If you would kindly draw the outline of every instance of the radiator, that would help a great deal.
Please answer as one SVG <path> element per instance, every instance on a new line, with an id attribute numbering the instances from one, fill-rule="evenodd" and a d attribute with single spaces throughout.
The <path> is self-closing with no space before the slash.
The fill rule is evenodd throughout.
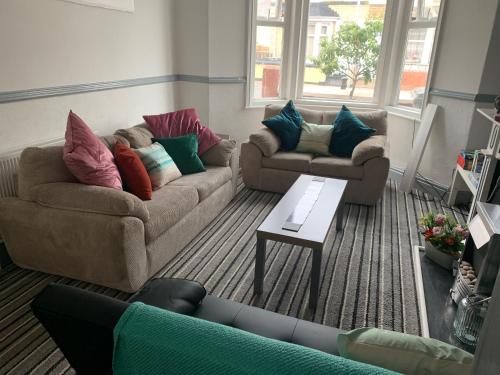
<path id="1" fill-rule="evenodd" d="M 19 163 L 19 159 L 20 155 L 7 156 L 0 159 L 0 198 L 13 197 L 17 195 L 17 171 Z"/>
<path id="2" fill-rule="evenodd" d="M 0 156 L 0 198 L 12 197 L 17 196 L 17 174 L 20 156 L 24 148 L 29 147 L 43 147 L 61 145 L 64 143 L 64 137 L 34 144 L 30 144 L 9 152 Z"/>

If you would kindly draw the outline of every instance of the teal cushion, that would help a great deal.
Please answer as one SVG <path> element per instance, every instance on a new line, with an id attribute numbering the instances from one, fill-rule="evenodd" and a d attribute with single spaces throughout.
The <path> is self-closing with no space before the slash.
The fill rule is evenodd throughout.
<path id="1" fill-rule="evenodd" d="M 295 149 L 299 141 L 301 132 L 301 125 L 304 120 L 301 115 L 296 109 L 291 99 L 279 114 L 265 120 L 261 122 L 274 132 L 281 142 L 281 148 L 286 151 L 290 151 Z"/>
<path id="2" fill-rule="evenodd" d="M 183 175 L 188 174 L 202 172 L 206 170 L 198 155 L 198 142 L 196 134 L 189 134 L 184 136 L 168 138 L 153 138 L 151 142 L 156 142 L 160 143 L 171 157 L 178 168 Z"/>
<path id="3" fill-rule="evenodd" d="M 331 154 L 341 157 L 351 157 L 354 149 L 359 143 L 368 138 L 375 133 L 375 130 L 367 126 L 344 105 L 343 105 L 333 124 L 334 125 L 329 150 Z"/>
<path id="4" fill-rule="evenodd" d="M 428 374 L 455 375 L 466 375 L 471 373 L 473 360 L 473 355 L 452 345 L 433 339 L 402 333 L 374 328 L 360 328 L 338 335 L 337 340 L 340 355 L 345 358 L 381 367 L 409 375 Z"/>

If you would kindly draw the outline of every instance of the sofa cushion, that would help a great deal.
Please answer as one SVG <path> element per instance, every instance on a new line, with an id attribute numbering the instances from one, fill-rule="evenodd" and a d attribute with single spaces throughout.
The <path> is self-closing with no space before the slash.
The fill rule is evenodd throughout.
<path id="1" fill-rule="evenodd" d="M 364 171 L 362 166 L 355 166 L 350 158 L 342 158 L 333 156 L 331 157 L 318 157 L 313 159 L 310 166 L 310 173 L 315 175 L 345 179 L 357 179 L 361 180 L 363 177 Z"/>
<path id="2" fill-rule="evenodd" d="M 308 109 L 298 106 L 297 105 L 296 109 L 302 116 L 305 121 L 316 124 L 324 124 L 323 119 L 323 112 L 315 110 Z M 268 118 L 277 115 L 283 109 L 282 105 L 271 104 L 265 107 L 264 118 Z"/>
<path id="3" fill-rule="evenodd" d="M 387 135 L 387 111 L 383 110 L 374 110 L 376 111 L 362 112 L 351 112 L 364 123 L 371 128 L 375 129 L 377 135 Z M 334 123 L 339 112 L 337 111 L 325 111 L 323 118 L 323 124 L 330 124 Z"/>
<path id="4" fill-rule="evenodd" d="M 168 138 L 153 138 L 153 141 L 161 144 L 173 160 L 183 175 L 201 172 L 205 170 L 205 168 L 198 154 L 198 141 L 195 134 L 188 134 L 183 136 Z"/>
<path id="5" fill-rule="evenodd" d="M 43 206 L 58 209 L 92 213 L 116 216 L 131 216 L 136 217 L 145 222 L 149 220 L 149 213 L 143 201 L 131 194 L 120 190 L 98 186 L 73 183 L 56 182 L 38 185 L 32 189 L 32 193 L 39 204 Z"/>
<path id="6" fill-rule="evenodd" d="M 125 138 L 130 143 L 130 147 L 135 148 L 139 148 L 146 147 L 152 144 L 151 138 L 153 138 L 153 133 L 149 130 L 149 126 L 144 123 L 125 129 L 120 129 L 115 132 L 115 134 Z"/>
<path id="7" fill-rule="evenodd" d="M 354 165 L 361 165 L 367 161 L 374 158 L 379 157 L 383 157 L 385 152 L 386 136 L 382 135 L 382 136 L 377 135 L 369 138 L 363 141 L 356 146 L 353 151 L 352 156 L 352 161 Z"/>
<path id="8" fill-rule="evenodd" d="M 197 151 L 199 156 L 203 155 L 206 151 L 220 142 L 222 140 L 209 128 L 202 125 L 195 108 L 187 108 L 189 109 L 178 110 L 178 111 L 156 115 L 143 116 L 155 138 L 176 137 L 192 134 L 196 135 L 198 143 L 198 149 Z"/>
<path id="9" fill-rule="evenodd" d="M 192 210 L 197 205 L 199 200 L 196 188 L 192 186 L 172 186 L 172 183 L 153 192 L 153 197 L 151 201 L 144 202 L 149 212 L 150 216 L 149 220 L 145 225 L 145 230 L 146 244 L 151 242 L 179 221 Z"/>
<path id="10" fill-rule="evenodd" d="M 299 141 L 301 129 L 301 125 L 303 121 L 302 117 L 295 107 L 291 99 L 284 108 L 280 112 L 280 113 L 272 117 L 264 119 L 262 123 L 273 131 L 280 140 L 282 149 L 288 151 L 295 149 Z"/>
<path id="11" fill-rule="evenodd" d="M 165 150 L 161 144 L 155 142 L 150 146 L 133 150 L 138 156 L 145 167 L 153 188 L 155 190 L 176 179 L 181 177 L 181 173 L 171 157 Z"/>
<path id="12" fill-rule="evenodd" d="M 102 142 L 113 152 L 115 146 L 117 142 L 119 142 L 126 146 L 130 147 L 130 145 L 129 141 L 125 138 L 119 135 L 110 135 L 106 136 L 103 136 L 99 137 Z"/>
<path id="13" fill-rule="evenodd" d="M 71 172 L 81 183 L 107 187 L 122 190 L 122 181 L 118 170 L 115 164 L 113 155 L 103 142 L 99 139 L 82 119 L 70 110 L 67 121 L 63 159 L 66 165 Z"/>
<path id="14" fill-rule="evenodd" d="M 259 129 L 256 133 L 251 134 L 249 138 L 250 142 L 256 145 L 260 150 L 264 156 L 270 157 L 279 150 L 281 144 L 279 138 L 268 128 L 264 128 Z"/>
<path id="15" fill-rule="evenodd" d="M 404 374 L 412 375 L 425 374 L 458 375 L 467 375 L 472 373 L 472 369 L 474 357 L 473 355 L 457 347 L 435 339 L 375 328 L 359 328 L 349 332 L 339 334 L 337 340 L 340 353 L 342 357 L 365 363 L 383 367 Z"/>
<path id="16" fill-rule="evenodd" d="M 302 172 L 309 173 L 311 161 L 313 160 L 313 155 L 308 153 L 288 152 L 281 152 L 276 153 L 270 157 L 262 157 L 262 163 L 263 167 L 269 168 Z"/>
<path id="17" fill-rule="evenodd" d="M 230 167 L 225 167 L 207 166 L 206 171 L 194 174 L 182 176 L 182 177 L 171 183 L 167 186 L 189 186 L 193 187 L 197 190 L 200 202 L 205 199 L 231 179 L 232 175 L 232 171 Z"/>
<path id="18" fill-rule="evenodd" d="M 302 124 L 302 130 L 299 142 L 295 151 L 299 152 L 312 153 L 318 155 L 330 156 L 329 150 L 329 146 L 331 139 L 333 127 L 328 125 L 320 125 L 308 123 L 304 121 Z"/>
<path id="19" fill-rule="evenodd" d="M 30 147 L 23 150 L 20 157 L 18 175 L 18 194 L 20 199 L 27 200 L 35 200 L 31 193 L 31 188 L 39 184 L 55 182 L 77 182 L 77 180 L 69 170 L 63 160 L 63 146 L 54 146 L 41 148 L 37 147 Z"/>
<path id="20" fill-rule="evenodd" d="M 150 200 L 152 197 L 152 187 L 151 180 L 145 167 L 139 156 L 129 147 L 121 142 L 117 142 L 114 146 L 113 153 L 115 158 L 115 162 L 117 165 L 123 181 L 125 189 L 139 198 L 143 200 Z"/>
<path id="21" fill-rule="evenodd" d="M 204 165 L 221 166 L 229 166 L 231 157 L 236 147 L 236 141 L 228 139 L 222 139 L 220 143 L 214 146 L 204 153 L 201 157 L 201 159 Z"/>
<path id="22" fill-rule="evenodd" d="M 343 105 L 341 110 L 335 121 L 332 135 L 329 150 L 331 154 L 342 157 L 351 157 L 355 147 L 364 140 L 367 139 L 375 133 L 375 130 L 367 126 L 344 105 Z"/>

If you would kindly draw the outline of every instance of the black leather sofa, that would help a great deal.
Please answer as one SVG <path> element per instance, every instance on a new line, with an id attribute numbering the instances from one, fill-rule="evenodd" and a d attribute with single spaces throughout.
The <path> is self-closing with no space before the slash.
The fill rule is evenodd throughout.
<path id="1" fill-rule="evenodd" d="M 267 337 L 313 348 L 338 356 L 337 343 L 337 336 L 341 331 L 337 329 L 279 314 L 254 307 L 208 295 L 203 286 L 196 282 L 182 279 L 153 279 L 137 294 L 127 302 L 69 286 L 54 284 L 47 286 L 35 299 L 31 305 L 33 312 L 50 334 L 78 374 L 112 374 L 113 329 L 122 314 L 131 302 L 138 301 L 161 308 L 230 326 Z"/>

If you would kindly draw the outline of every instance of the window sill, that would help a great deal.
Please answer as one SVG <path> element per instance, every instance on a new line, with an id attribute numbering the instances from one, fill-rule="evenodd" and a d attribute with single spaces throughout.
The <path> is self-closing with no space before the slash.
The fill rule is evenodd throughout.
<path id="1" fill-rule="evenodd" d="M 421 111 L 417 110 L 413 110 L 401 107 L 395 106 L 386 106 L 385 109 L 390 115 L 396 116 L 402 118 L 403 118 L 414 121 L 420 121 L 421 119 Z"/>
<path id="2" fill-rule="evenodd" d="M 336 100 L 320 100 L 312 98 L 309 99 L 302 98 L 293 100 L 295 105 L 318 110 L 340 110 L 343 104 L 347 106 L 354 111 L 358 110 L 365 111 L 380 109 L 378 105 L 374 103 L 364 102 L 344 101 Z M 284 106 L 288 101 L 288 99 L 270 99 L 268 100 L 252 100 L 246 105 L 245 109 L 252 109 L 263 108 L 268 105 L 275 104 Z"/>

